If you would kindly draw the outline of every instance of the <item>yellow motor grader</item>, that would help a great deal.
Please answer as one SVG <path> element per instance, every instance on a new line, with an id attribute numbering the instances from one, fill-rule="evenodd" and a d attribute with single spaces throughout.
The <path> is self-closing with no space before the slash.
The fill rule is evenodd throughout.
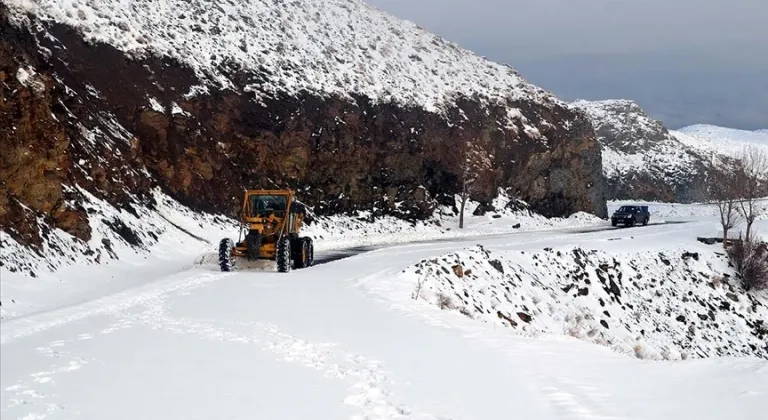
<path id="1" fill-rule="evenodd" d="M 312 238 L 300 237 L 299 233 L 307 213 L 307 207 L 295 199 L 293 190 L 247 190 L 244 195 L 241 217 L 242 226 L 237 243 L 228 238 L 222 239 L 219 245 L 219 264 L 222 271 L 232 271 L 236 269 L 238 259 L 243 258 L 249 261 L 264 260 L 276 260 L 277 272 L 288 272 L 293 268 L 303 268 L 311 266 L 314 261 L 314 251 Z"/>

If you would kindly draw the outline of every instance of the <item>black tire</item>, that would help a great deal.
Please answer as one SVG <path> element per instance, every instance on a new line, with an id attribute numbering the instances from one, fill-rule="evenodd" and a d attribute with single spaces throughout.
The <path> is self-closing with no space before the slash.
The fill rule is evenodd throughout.
<path id="1" fill-rule="evenodd" d="M 309 238 L 299 238 L 297 242 L 297 252 L 294 256 L 295 260 L 295 266 L 297 269 L 304 268 L 310 266 L 310 253 Z"/>
<path id="2" fill-rule="evenodd" d="M 314 248 L 313 241 L 311 238 L 307 238 L 309 249 L 308 253 L 309 257 L 308 266 L 310 266 L 314 265 Z"/>
<path id="3" fill-rule="evenodd" d="M 611 223 L 613 227 L 615 227 L 619 224 L 618 223 L 616 220 L 611 220 L 613 221 Z"/>
<path id="4" fill-rule="evenodd" d="M 232 251 L 234 247 L 234 244 L 232 240 L 228 238 L 220 240 L 219 251 L 219 264 L 221 271 L 225 272 L 229 272 L 233 271 L 235 267 L 234 260 L 234 256 L 232 255 Z"/>
<path id="5" fill-rule="evenodd" d="M 645 219 L 644 219 L 642 224 L 643 226 L 647 226 L 649 222 L 649 219 L 647 218 Z"/>
<path id="6" fill-rule="evenodd" d="M 633 218 L 634 219 L 630 219 L 629 223 L 628 221 L 628 226 L 630 227 L 634 227 L 635 225 L 635 219 Z"/>
<path id="7" fill-rule="evenodd" d="M 291 267 L 291 243 L 289 238 L 286 236 L 280 239 L 277 243 L 277 254 L 276 258 L 277 262 L 277 268 L 278 272 L 286 273 L 290 271 Z"/>
<path id="8" fill-rule="evenodd" d="M 259 259 L 260 255 L 261 238 L 261 234 L 256 231 L 251 231 L 246 235 L 245 240 L 247 247 L 247 257 L 250 261 Z"/>

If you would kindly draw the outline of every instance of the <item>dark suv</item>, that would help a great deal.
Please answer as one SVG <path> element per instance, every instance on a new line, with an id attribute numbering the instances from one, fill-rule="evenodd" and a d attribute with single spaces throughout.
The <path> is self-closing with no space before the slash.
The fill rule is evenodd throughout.
<path id="1" fill-rule="evenodd" d="M 622 206 L 612 214 L 611 219 L 612 226 L 617 226 L 618 224 L 622 224 L 626 226 L 633 226 L 637 224 L 641 224 L 645 227 L 648 223 L 650 218 L 650 214 L 648 210 L 648 206 L 641 206 L 630 205 L 626 206 Z"/>

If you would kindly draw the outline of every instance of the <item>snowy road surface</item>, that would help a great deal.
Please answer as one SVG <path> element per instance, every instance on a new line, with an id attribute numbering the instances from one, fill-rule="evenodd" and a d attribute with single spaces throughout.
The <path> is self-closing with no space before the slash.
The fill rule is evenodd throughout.
<path id="1" fill-rule="evenodd" d="M 328 257 L 323 264 L 285 274 L 262 272 L 220 273 L 213 267 L 198 267 L 168 274 L 144 285 L 83 302 L 9 319 L 1 323 L 1 418 L 6 419 L 430 419 L 762 419 L 768 411 L 768 362 L 752 359 L 714 359 L 671 363 L 636 360 L 572 338 L 522 338 L 505 329 L 482 323 L 411 300 L 396 283 L 398 271 L 425 258 L 479 243 L 490 249 L 528 249 L 575 244 L 608 249 L 620 243 L 639 249 L 652 249 L 682 236 L 694 236 L 705 224 L 689 223 L 622 229 L 527 233 L 386 247 L 339 259 Z"/>

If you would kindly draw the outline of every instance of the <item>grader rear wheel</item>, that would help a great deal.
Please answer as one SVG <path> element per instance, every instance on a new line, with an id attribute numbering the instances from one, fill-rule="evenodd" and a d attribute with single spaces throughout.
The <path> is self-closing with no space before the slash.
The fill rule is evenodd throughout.
<path id="1" fill-rule="evenodd" d="M 305 268 L 311 266 L 313 259 L 313 252 L 311 240 L 312 239 L 304 237 L 298 239 L 297 247 L 296 245 L 297 252 L 295 256 L 295 266 L 298 270 L 298 268 Z"/>
<path id="2" fill-rule="evenodd" d="M 229 272 L 234 270 L 234 258 L 232 254 L 232 251 L 234 247 L 234 244 L 232 240 L 228 238 L 225 238 L 220 241 L 219 250 L 219 263 L 221 271 L 225 272 Z"/>

